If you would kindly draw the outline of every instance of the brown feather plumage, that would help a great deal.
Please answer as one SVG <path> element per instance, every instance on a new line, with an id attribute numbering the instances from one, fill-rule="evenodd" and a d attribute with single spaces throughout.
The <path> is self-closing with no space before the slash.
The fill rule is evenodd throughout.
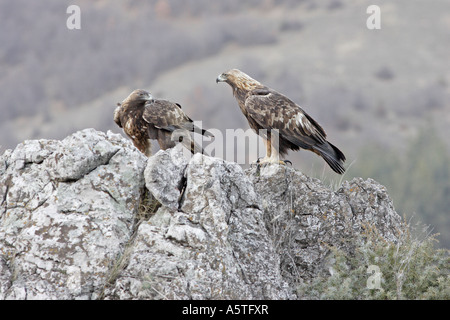
<path id="1" fill-rule="evenodd" d="M 138 89 L 134 91 L 125 99 L 119 104 L 114 113 L 114 120 L 118 126 L 122 128 L 128 137 L 130 137 L 136 147 L 147 156 L 151 156 L 151 145 L 150 140 L 157 140 L 161 149 L 165 150 L 175 146 L 175 141 L 172 140 L 172 134 L 175 130 L 186 131 L 186 136 L 193 131 L 198 132 L 206 136 L 212 136 L 209 132 L 194 126 L 193 122 L 182 110 L 180 105 L 166 100 L 161 100 L 155 99 L 145 90 Z M 191 142 L 186 140 L 186 146 L 194 152 L 194 148 L 191 148 Z M 204 151 L 197 147 L 195 150 Z"/>
<path id="2" fill-rule="evenodd" d="M 337 173 L 342 174 L 345 170 L 343 166 L 345 159 L 344 154 L 336 147 L 326 140 L 326 133 L 322 127 L 298 105 L 285 96 L 255 80 L 238 69 L 233 69 L 219 75 L 215 82 L 227 82 L 231 87 L 234 95 L 242 112 L 247 119 L 250 127 L 263 137 L 263 139 L 271 141 L 269 137 L 260 132 L 267 132 L 269 136 L 271 131 L 277 130 L 279 137 L 278 146 L 276 146 L 280 155 L 285 155 L 290 150 L 306 149 L 320 155 L 330 166 Z"/>

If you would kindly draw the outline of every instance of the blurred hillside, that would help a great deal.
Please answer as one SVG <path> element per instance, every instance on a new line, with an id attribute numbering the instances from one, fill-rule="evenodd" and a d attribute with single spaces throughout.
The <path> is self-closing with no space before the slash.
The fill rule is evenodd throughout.
<path id="1" fill-rule="evenodd" d="M 368 30 L 366 9 L 373 1 L 340 0 L 228 1 L 182 0 L 123 1 L 1 0 L 0 5 L 0 138 L 1 152 L 26 139 L 49 138 L 60 139 L 77 130 L 91 127 L 105 131 L 122 132 L 111 119 L 115 104 L 136 88 L 149 89 L 154 96 L 178 102 L 193 119 L 202 120 L 205 128 L 229 129 L 248 128 L 248 124 L 239 110 L 228 86 L 214 83 L 218 74 L 231 68 L 238 68 L 296 101 L 326 129 L 330 141 L 343 150 L 352 165 L 344 179 L 367 174 L 389 187 L 398 212 L 409 216 L 414 214 L 441 233 L 441 242 L 450 248 L 448 200 L 450 196 L 449 168 L 450 98 L 450 1 L 401 0 L 381 4 L 381 30 Z M 305 151 L 288 155 L 294 166 L 337 185 L 339 177 L 329 173 L 324 161 Z M 66 9 L 72 3 L 81 7 L 81 30 L 68 30 Z M 426 134 L 432 126 L 433 134 Z"/>

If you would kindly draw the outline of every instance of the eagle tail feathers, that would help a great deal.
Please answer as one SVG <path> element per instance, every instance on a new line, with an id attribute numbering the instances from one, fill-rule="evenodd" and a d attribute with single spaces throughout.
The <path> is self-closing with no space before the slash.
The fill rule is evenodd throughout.
<path id="1" fill-rule="evenodd" d="M 332 144 L 326 141 L 324 144 L 316 146 L 314 148 L 334 171 L 339 174 L 343 174 L 345 171 L 343 164 L 346 159 L 344 154 L 336 147 Z"/>

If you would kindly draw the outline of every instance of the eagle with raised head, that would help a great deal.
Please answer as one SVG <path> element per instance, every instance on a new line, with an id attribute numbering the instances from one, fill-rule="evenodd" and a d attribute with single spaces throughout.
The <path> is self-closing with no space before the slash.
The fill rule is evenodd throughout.
<path id="1" fill-rule="evenodd" d="M 213 135 L 207 131 L 199 128 L 193 124 L 193 122 L 182 110 L 180 105 L 166 100 L 154 99 L 150 93 L 141 89 L 136 89 L 129 96 L 122 101 L 114 111 L 114 120 L 118 126 L 122 128 L 128 137 L 130 137 L 134 145 L 143 153 L 150 158 L 151 154 L 151 139 L 157 140 L 161 149 L 165 150 L 175 146 L 177 140 L 181 142 L 193 153 L 200 152 L 204 150 L 190 138 L 189 132 L 197 132 L 207 136 L 212 137 Z"/>
<path id="2" fill-rule="evenodd" d="M 263 138 L 266 148 L 266 155 L 259 163 L 285 163 L 278 158 L 287 154 L 289 149 L 296 151 L 300 149 L 310 150 L 323 158 L 336 173 L 343 174 L 345 170 L 344 166 L 345 156 L 338 148 L 326 140 L 326 134 L 322 127 L 298 105 L 285 96 L 257 81 L 238 69 L 233 69 L 218 75 L 216 82 L 225 82 L 230 85 L 240 108 L 252 129 Z"/>

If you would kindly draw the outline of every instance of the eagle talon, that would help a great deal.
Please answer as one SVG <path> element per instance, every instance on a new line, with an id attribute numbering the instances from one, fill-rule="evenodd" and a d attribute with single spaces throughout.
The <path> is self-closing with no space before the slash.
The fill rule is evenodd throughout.
<path id="1" fill-rule="evenodd" d="M 292 162 L 289 160 L 281 160 L 280 163 L 286 165 L 289 163 L 292 167 Z"/>

